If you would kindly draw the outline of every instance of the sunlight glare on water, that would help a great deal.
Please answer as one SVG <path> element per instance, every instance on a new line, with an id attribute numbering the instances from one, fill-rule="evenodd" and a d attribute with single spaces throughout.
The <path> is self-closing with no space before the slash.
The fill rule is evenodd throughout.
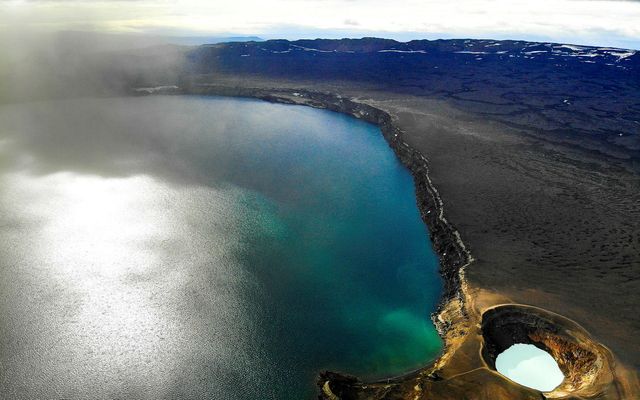
<path id="1" fill-rule="evenodd" d="M 246 100 L 177 96 L 173 97 L 71 100 L 0 106 L 0 294 L 0 366 L 0 396 L 15 399 L 48 398 L 210 398 L 228 400 L 267 398 L 313 398 L 317 374 L 326 368 L 373 378 L 399 374 L 421 366 L 440 351 L 441 341 L 429 317 L 442 290 L 435 257 L 417 208 L 412 178 L 386 144 L 378 128 L 356 119 L 325 111 Z"/>

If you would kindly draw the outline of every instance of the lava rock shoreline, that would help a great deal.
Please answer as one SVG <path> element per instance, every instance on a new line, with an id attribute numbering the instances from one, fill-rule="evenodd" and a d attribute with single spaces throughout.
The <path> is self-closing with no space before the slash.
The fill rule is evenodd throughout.
<path id="1" fill-rule="evenodd" d="M 440 273 L 444 281 L 444 289 L 439 308 L 433 315 L 437 315 L 444 305 L 454 298 L 461 298 L 461 269 L 474 260 L 470 252 L 460 238 L 459 233 L 444 217 L 444 204 L 437 190 L 429 178 L 429 167 L 427 158 L 403 140 L 404 131 L 394 123 L 393 116 L 387 112 L 373 106 L 334 94 L 301 90 L 270 90 L 211 85 L 203 85 L 181 90 L 180 94 L 189 94 L 255 98 L 274 103 L 301 105 L 343 113 L 376 125 L 379 127 L 387 143 L 404 166 L 411 172 L 416 190 L 417 204 L 422 219 L 428 228 L 431 241 L 440 261 Z M 435 320 L 436 325 L 442 336 L 447 330 L 447 325 Z"/>
<path id="2" fill-rule="evenodd" d="M 604 398 L 614 400 L 633 399 L 640 391 L 640 384 L 634 371 L 619 363 L 609 349 L 591 337 L 589 333 L 572 320 L 537 307 L 533 308 L 515 302 L 504 293 L 491 291 L 481 286 L 471 285 L 466 279 L 466 267 L 476 261 L 455 228 L 445 217 L 444 204 L 430 177 L 428 159 L 405 140 L 406 131 L 399 125 L 399 116 L 375 106 L 375 102 L 297 87 L 252 87 L 245 84 L 235 85 L 212 83 L 203 83 L 134 91 L 134 95 L 172 94 L 181 95 L 204 95 L 253 98 L 276 103 L 304 105 L 343 113 L 377 125 L 398 158 L 413 176 L 418 206 L 423 222 L 428 226 L 433 247 L 439 257 L 444 289 L 438 309 L 430 316 L 444 344 L 441 354 L 432 362 L 417 370 L 403 375 L 374 382 L 364 382 L 356 377 L 339 372 L 321 371 L 316 382 L 319 389 L 318 399 L 344 400 L 425 398 L 443 400 L 470 398 L 498 400 L 515 399 L 525 400 L 558 398 L 569 399 Z M 550 392 L 544 393 L 510 382 L 496 371 L 487 352 L 494 339 L 492 331 L 483 329 L 485 318 L 489 314 L 494 325 L 508 323 L 510 327 L 503 342 L 525 341 L 553 353 L 567 379 L 557 388 Z M 589 354 L 585 362 L 576 359 L 576 354 Z M 494 311 L 503 309 L 517 311 L 504 313 Z M 534 321 L 549 321 L 543 324 Z"/>
<path id="3" fill-rule="evenodd" d="M 410 171 L 414 181 L 417 204 L 421 218 L 427 226 L 432 245 L 439 258 L 439 272 L 443 280 L 443 292 L 436 311 L 430 316 L 444 344 L 441 355 L 447 353 L 447 335 L 452 329 L 455 323 L 442 315 L 455 299 L 460 314 L 466 321 L 467 315 L 464 305 L 465 297 L 463 293 L 464 268 L 474 261 L 471 253 L 462 241 L 458 232 L 444 217 L 444 203 L 429 176 L 429 167 L 427 158 L 403 140 L 404 131 L 394 123 L 394 117 L 389 113 L 376 107 L 335 94 L 302 90 L 265 89 L 216 85 L 199 85 L 181 89 L 175 86 L 135 91 L 135 95 L 169 94 L 186 95 L 202 95 L 253 98 L 275 103 L 295 105 L 304 105 L 346 114 L 373 124 L 379 127 L 387 143 L 401 163 Z M 340 393 L 339 398 L 349 398 L 354 385 L 363 384 L 355 377 L 340 372 L 324 371 L 319 374 L 317 383 L 322 392 L 318 398 L 331 398 L 334 393 Z M 434 379 L 438 379 L 436 375 L 432 375 L 436 363 L 410 373 L 381 381 L 387 383 L 404 379 L 426 369 L 430 370 L 429 374 Z"/>

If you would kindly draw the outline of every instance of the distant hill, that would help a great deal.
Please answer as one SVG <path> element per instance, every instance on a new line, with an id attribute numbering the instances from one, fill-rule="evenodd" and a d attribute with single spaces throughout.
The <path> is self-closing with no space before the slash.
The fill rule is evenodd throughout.
<path id="1" fill-rule="evenodd" d="M 598 47 L 553 43 L 545 43 L 504 40 L 500 41 L 494 40 L 453 39 L 445 40 L 416 40 L 408 42 L 398 42 L 394 40 L 374 38 L 332 40 L 328 39 L 298 40 L 294 41 L 282 40 L 269 40 L 256 43 L 244 43 L 251 41 L 259 42 L 259 37 L 248 40 L 230 40 L 242 38 L 219 38 L 220 40 L 209 43 L 233 42 L 223 48 L 218 46 L 216 52 L 226 55 L 258 56 L 263 58 L 270 53 L 276 55 L 280 58 L 287 56 L 312 56 L 325 53 L 367 54 L 378 53 L 383 56 L 415 54 L 423 57 L 415 59 L 420 61 L 433 60 L 439 57 L 452 57 L 459 60 L 472 61 L 502 60 L 511 64 L 526 60 L 537 62 L 554 60 L 559 62 L 573 64 L 592 64 L 605 65 L 630 70 L 636 69 L 640 61 L 640 51 L 605 47 Z M 206 47 L 193 51 L 194 57 L 206 56 Z"/>
<path id="2" fill-rule="evenodd" d="M 596 142 L 588 145 L 595 151 L 606 151 L 619 157 L 640 159 L 640 52 L 633 50 L 554 43 L 465 39 L 445 40 L 418 40 L 406 42 L 375 38 L 332 40 L 270 40 L 261 42 L 231 43 L 201 46 L 186 53 L 190 73 L 216 73 L 257 76 L 290 80 L 347 81 L 389 91 L 445 99 L 457 107 L 517 126 L 529 128 L 586 146 L 589 138 Z"/>

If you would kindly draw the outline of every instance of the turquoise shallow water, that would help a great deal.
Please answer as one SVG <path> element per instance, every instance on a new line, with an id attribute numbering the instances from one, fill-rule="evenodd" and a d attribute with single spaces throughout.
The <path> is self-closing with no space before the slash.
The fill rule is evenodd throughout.
<path id="1" fill-rule="evenodd" d="M 399 374 L 421 366 L 439 353 L 441 343 L 429 319 L 441 292 L 436 259 L 417 209 L 412 178 L 396 159 L 376 127 L 353 118 L 321 110 L 238 99 L 194 97 L 149 97 L 117 99 L 86 99 L 0 107 L 0 289 L 3 294 L 0 318 L 0 394 L 16 398 L 52 397 L 91 398 L 135 397 L 140 398 L 293 399 L 314 396 L 314 378 L 321 369 L 333 369 L 372 378 Z"/>

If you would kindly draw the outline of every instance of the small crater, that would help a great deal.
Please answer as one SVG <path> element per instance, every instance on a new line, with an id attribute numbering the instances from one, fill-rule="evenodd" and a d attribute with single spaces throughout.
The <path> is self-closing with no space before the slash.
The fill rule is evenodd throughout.
<path id="1" fill-rule="evenodd" d="M 504 305 L 487 310 L 482 317 L 482 334 L 483 338 L 482 357 L 489 367 L 496 370 L 496 361 L 499 355 L 517 344 L 532 345 L 552 356 L 564 377 L 562 383 L 554 389 L 544 393 L 547 398 L 563 397 L 570 394 L 591 393 L 596 392 L 608 383 L 611 373 L 608 360 L 610 355 L 606 349 L 591 339 L 581 327 L 564 317 L 533 307 L 518 305 Z"/>

